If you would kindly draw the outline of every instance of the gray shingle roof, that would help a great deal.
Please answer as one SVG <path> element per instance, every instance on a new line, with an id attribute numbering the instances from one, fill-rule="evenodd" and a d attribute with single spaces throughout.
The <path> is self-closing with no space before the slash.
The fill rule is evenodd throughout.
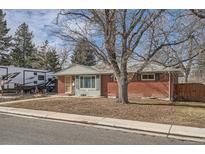
<path id="1" fill-rule="evenodd" d="M 180 71 L 182 70 L 178 69 L 171 67 L 163 67 L 165 66 L 149 63 L 151 64 L 149 64 L 141 71 L 144 72 L 182 72 Z M 128 72 L 137 72 L 142 65 L 144 63 L 137 63 L 139 64 L 135 64 L 128 67 Z"/>
<path id="2" fill-rule="evenodd" d="M 76 64 L 72 64 L 68 67 L 54 74 L 57 76 L 64 75 L 72 75 L 93 74 L 112 74 L 113 72 L 111 68 L 109 66 L 102 63 L 98 63 L 97 65 L 93 66 L 88 66 Z M 171 67 L 165 67 L 155 64 L 149 64 L 141 71 L 144 72 L 175 72 L 180 74 L 181 76 L 182 74 L 182 73 L 180 69 L 173 68 Z M 139 64 L 135 64 L 128 67 L 128 72 L 137 72 L 137 71 L 141 66 L 142 63 L 137 63 Z"/>

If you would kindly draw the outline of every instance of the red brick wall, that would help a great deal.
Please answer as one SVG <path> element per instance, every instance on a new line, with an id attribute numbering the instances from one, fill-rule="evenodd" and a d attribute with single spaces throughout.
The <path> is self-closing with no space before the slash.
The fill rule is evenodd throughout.
<path id="1" fill-rule="evenodd" d="M 131 82 L 128 86 L 128 96 L 131 97 L 152 97 L 161 98 L 165 98 L 169 97 L 169 82 L 149 81 L 140 81 L 138 82 Z M 118 91 L 118 87 L 116 82 L 109 82 L 108 85 L 108 96 L 117 96 Z"/>
<path id="2" fill-rule="evenodd" d="M 111 82 L 112 78 L 111 80 L 111 75 L 101 75 L 101 96 L 106 96 L 107 98 L 108 94 L 108 82 Z"/>
<path id="3" fill-rule="evenodd" d="M 65 82 L 64 84 L 65 80 L 65 77 L 63 76 L 58 76 L 58 94 L 64 94 L 65 92 Z"/>
<path id="4" fill-rule="evenodd" d="M 128 96 L 131 97 L 149 97 L 164 98 L 168 98 L 169 96 L 169 77 L 168 73 L 164 73 L 166 74 L 160 74 L 159 79 L 160 80 L 154 81 L 145 81 L 139 80 L 137 79 L 137 75 L 134 76 L 132 82 L 128 86 Z M 108 82 L 107 85 L 108 96 L 117 96 L 118 94 L 118 89 L 117 82 Z"/>

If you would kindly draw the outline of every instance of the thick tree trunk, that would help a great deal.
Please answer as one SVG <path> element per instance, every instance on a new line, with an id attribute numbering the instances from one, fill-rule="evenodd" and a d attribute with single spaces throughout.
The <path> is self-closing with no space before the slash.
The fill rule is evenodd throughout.
<path id="1" fill-rule="evenodd" d="M 185 75 L 185 83 L 188 83 L 189 73 L 190 72 L 186 72 Z"/>
<path id="2" fill-rule="evenodd" d="M 127 104 L 128 102 L 128 83 L 126 79 L 127 78 L 123 78 L 121 77 L 118 81 L 118 102 L 120 103 Z"/>

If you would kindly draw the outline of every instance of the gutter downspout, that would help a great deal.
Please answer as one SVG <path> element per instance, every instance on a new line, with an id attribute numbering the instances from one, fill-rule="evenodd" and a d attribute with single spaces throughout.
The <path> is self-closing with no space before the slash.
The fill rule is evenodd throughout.
<path id="1" fill-rule="evenodd" d="M 170 71 L 168 72 L 169 76 L 169 101 L 172 101 L 171 96 L 171 75 Z"/>
<path id="2" fill-rule="evenodd" d="M 173 102 L 173 86 L 171 80 L 172 79 L 171 76 L 171 72 L 169 70 L 169 101 Z"/>

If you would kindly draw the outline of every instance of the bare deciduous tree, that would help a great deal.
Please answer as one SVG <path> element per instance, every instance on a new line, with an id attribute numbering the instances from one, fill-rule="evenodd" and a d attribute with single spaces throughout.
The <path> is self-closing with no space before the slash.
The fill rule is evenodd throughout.
<path id="1" fill-rule="evenodd" d="M 184 81 L 187 82 L 192 69 L 198 57 L 201 53 L 205 51 L 204 44 L 204 34 L 203 30 L 204 28 L 204 24 L 199 19 L 192 15 L 190 15 L 189 11 L 185 10 L 183 10 L 183 12 L 179 14 L 175 17 L 176 19 L 175 23 L 176 25 L 180 30 L 178 34 L 179 34 L 181 38 L 183 38 L 190 37 L 185 41 L 175 46 L 168 46 L 165 50 L 160 52 L 159 55 L 154 61 L 159 63 L 167 67 L 169 66 L 173 66 L 181 68 L 181 69 L 184 73 Z"/>
<path id="2" fill-rule="evenodd" d="M 65 67 L 65 66 L 68 62 L 69 52 L 67 48 L 65 48 L 61 50 L 59 54 L 59 59 L 60 67 L 61 69 Z"/>
<path id="3" fill-rule="evenodd" d="M 170 19 L 165 16 L 165 10 L 61 10 L 58 15 L 57 19 L 57 23 L 59 27 L 59 31 L 54 32 L 56 35 L 65 40 L 72 42 L 76 42 L 81 39 L 85 41 L 90 44 L 99 60 L 103 60 L 103 62 L 111 67 L 117 80 L 118 86 L 119 102 L 124 103 L 128 103 L 128 73 L 127 69 L 128 67 L 128 63 L 132 60 L 143 61 L 142 65 L 137 72 L 142 71 L 153 57 L 158 52 L 167 46 L 177 45 L 178 44 L 185 41 L 186 38 L 179 40 L 177 36 L 173 39 L 170 34 L 173 34 L 174 30 L 173 25 L 175 24 L 173 23 L 168 24 Z M 146 42 L 148 41 L 149 48 L 144 50 L 142 47 Z"/>
<path id="4" fill-rule="evenodd" d="M 205 19 L 205 10 L 196 9 L 192 9 L 191 11 L 194 15 L 198 17 L 198 18 Z"/>

